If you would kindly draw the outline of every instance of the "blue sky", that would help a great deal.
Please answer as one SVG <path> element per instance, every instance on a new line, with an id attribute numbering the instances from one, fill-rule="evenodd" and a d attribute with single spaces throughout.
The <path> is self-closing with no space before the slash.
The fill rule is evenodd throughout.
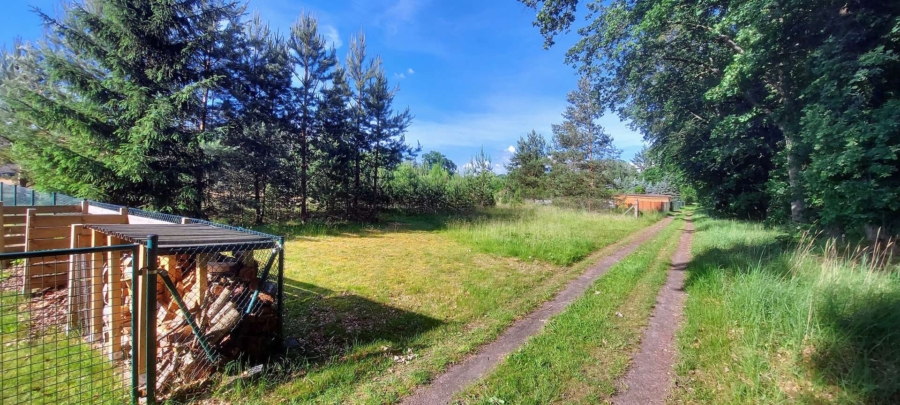
<path id="1" fill-rule="evenodd" d="M 409 106 L 415 118 L 406 136 L 409 143 L 421 142 L 424 151 L 437 150 L 447 155 L 459 165 L 466 163 L 482 146 L 497 166 L 507 162 L 518 137 L 534 129 L 549 139 L 551 124 L 560 122 L 566 104 L 564 95 L 575 86 L 577 78 L 574 69 L 564 64 L 564 53 L 575 41 L 574 35 L 562 37 L 551 50 L 544 50 L 538 30 L 531 25 L 535 12 L 514 0 L 314 0 L 249 0 L 248 11 L 256 11 L 275 28 L 284 32 L 303 10 L 318 15 L 323 34 L 333 42 L 342 60 L 346 55 L 350 36 L 363 30 L 366 35 L 369 54 L 382 56 L 385 68 L 393 83 L 401 86 L 394 103 L 399 108 Z M 17 37 L 27 40 L 40 38 L 42 31 L 39 20 L 30 10 L 31 5 L 47 11 L 58 9 L 59 0 L 6 1 L 0 17 L 0 42 L 9 47 Z M 600 122 L 612 136 L 617 147 L 623 150 L 622 158 L 629 160 L 642 146 L 641 136 L 630 129 L 615 116 L 608 115 Z"/>

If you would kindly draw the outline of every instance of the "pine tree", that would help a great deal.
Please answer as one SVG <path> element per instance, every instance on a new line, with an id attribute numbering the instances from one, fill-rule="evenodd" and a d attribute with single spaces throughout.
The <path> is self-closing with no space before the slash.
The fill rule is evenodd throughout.
<path id="1" fill-rule="evenodd" d="M 345 71 L 339 67 L 334 72 L 330 85 L 322 91 L 322 102 L 316 112 L 321 131 L 315 142 L 315 166 L 313 172 L 313 188 L 316 199 L 328 210 L 338 210 L 338 203 L 342 204 L 342 210 L 346 216 L 350 205 L 351 187 L 350 180 L 353 176 L 353 160 L 356 155 L 351 131 L 353 114 L 350 103 L 352 92 L 346 78 Z"/>
<path id="2" fill-rule="evenodd" d="M 568 195 L 580 194 L 591 199 L 599 198 L 606 182 L 603 175 L 603 162 L 616 157 L 620 153 L 612 146 L 612 139 L 597 121 L 602 115 L 603 110 L 594 96 L 590 82 L 585 76 L 578 81 L 578 87 L 566 96 L 569 104 L 563 114 L 564 123 L 552 125 L 553 135 L 553 149 L 551 153 L 556 188 Z"/>
<path id="3" fill-rule="evenodd" d="M 288 159 L 284 127 L 291 77 L 291 67 L 284 41 L 271 32 L 267 24 L 262 23 L 257 14 L 252 20 L 238 26 L 246 28 L 233 47 L 235 54 L 230 64 L 231 74 L 223 110 L 227 125 L 224 126 L 222 144 L 233 152 L 228 154 L 227 165 L 220 171 L 231 171 L 238 177 L 250 177 L 253 189 L 253 208 L 255 212 L 254 224 L 262 224 L 265 217 L 265 205 L 264 196 L 267 186 L 281 174 L 285 172 L 284 166 Z M 236 187 L 235 182 L 227 182 L 222 188 Z"/>
<path id="4" fill-rule="evenodd" d="M 353 184 L 351 205 L 350 209 L 353 215 L 359 215 L 359 207 L 360 197 L 364 197 L 365 190 L 362 182 L 365 168 L 365 159 L 370 150 L 370 135 L 367 128 L 370 118 L 365 104 L 370 87 L 370 83 L 375 77 L 380 68 L 380 58 L 367 61 L 365 35 L 361 32 L 350 39 L 350 49 L 346 63 L 347 75 L 352 87 L 351 108 L 352 116 L 351 120 L 350 137 L 352 148 L 352 162 Z"/>
<path id="5" fill-rule="evenodd" d="M 383 71 L 379 69 L 370 83 L 364 103 L 368 125 L 370 160 L 370 166 L 372 181 L 372 188 L 371 193 L 377 205 L 380 198 L 379 179 L 379 170 L 390 170 L 400 163 L 404 157 L 417 151 L 406 145 L 404 134 L 412 119 L 408 108 L 398 113 L 393 110 L 393 99 L 397 89 L 391 89 Z"/>
<path id="6" fill-rule="evenodd" d="M 548 149 L 546 141 L 543 136 L 533 130 L 528 134 L 520 138 L 517 143 L 516 149 L 507 166 L 509 183 L 521 197 L 532 198 L 542 198 L 546 196 L 546 166 L 548 162 Z"/>
<path id="7" fill-rule="evenodd" d="M 334 68 L 337 63 L 334 50 L 326 50 L 326 39 L 318 32 L 318 20 L 312 15 L 305 13 L 292 25 L 289 46 L 295 67 L 295 78 L 299 85 L 294 90 L 294 105 L 296 109 L 293 120 L 298 137 L 295 153 L 299 155 L 300 165 L 300 188 L 301 220 L 308 220 L 308 187 L 310 160 L 312 153 L 310 147 L 314 142 L 313 138 L 318 131 L 316 120 L 316 110 L 321 101 L 320 96 L 321 87 L 332 78 Z"/>

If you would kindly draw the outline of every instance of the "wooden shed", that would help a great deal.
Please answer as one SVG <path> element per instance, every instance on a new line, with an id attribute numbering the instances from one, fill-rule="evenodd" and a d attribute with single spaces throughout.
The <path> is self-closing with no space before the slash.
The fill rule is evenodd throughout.
<path id="1" fill-rule="evenodd" d="M 617 207 L 630 208 L 637 204 L 638 208 L 641 212 L 670 212 L 672 207 L 673 196 L 669 195 L 655 194 L 620 194 L 615 197 Z"/>

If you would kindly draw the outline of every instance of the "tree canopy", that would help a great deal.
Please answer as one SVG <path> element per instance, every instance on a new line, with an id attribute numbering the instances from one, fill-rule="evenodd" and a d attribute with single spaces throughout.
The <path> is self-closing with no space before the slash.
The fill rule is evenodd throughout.
<path id="1" fill-rule="evenodd" d="M 579 13 L 586 12 L 588 24 L 577 27 L 581 39 L 567 52 L 567 60 L 591 80 L 598 103 L 631 122 L 651 143 L 662 163 L 672 165 L 692 181 L 709 205 L 732 215 L 762 218 L 788 217 L 798 222 L 815 220 L 832 227 L 897 226 L 900 210 L 898 170 L 900 166 L 900 129 L 897 125 L 900 70 L 900 4 L 892 1 L 852 2 L 799 0 L 785 1 L 763 0 L 697 2 L 689 1 L 633 1 L 585 2 L 582 9 L 577 0 L 546 1 L 521 0 L 538 11 L 535 22 L 551 47 L 555 36 L 572 28 Z"/>

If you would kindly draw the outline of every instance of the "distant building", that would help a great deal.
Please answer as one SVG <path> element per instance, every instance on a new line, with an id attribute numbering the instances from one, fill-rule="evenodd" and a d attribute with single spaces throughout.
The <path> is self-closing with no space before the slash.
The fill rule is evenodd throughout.
<path id="1" fill-rule="evenodd" d="M 0 177 L 5 178 L 13 178 L 17 177 L 19 173 L 19 169 L 18 165 L 14 164 L 7 164 L 0 166 Z"/>
<path id="2" fill-rule="evenodd" d="M 620 194 L 615 196 L 616 205 L 623 208 L 629 208 L 637 204 L 640 211 L 643 212 L 657 211 L 666 212 L 671 211 L 673 206 L 672 203 L 675 199 L 672 195 L 652 194 Z"/>

